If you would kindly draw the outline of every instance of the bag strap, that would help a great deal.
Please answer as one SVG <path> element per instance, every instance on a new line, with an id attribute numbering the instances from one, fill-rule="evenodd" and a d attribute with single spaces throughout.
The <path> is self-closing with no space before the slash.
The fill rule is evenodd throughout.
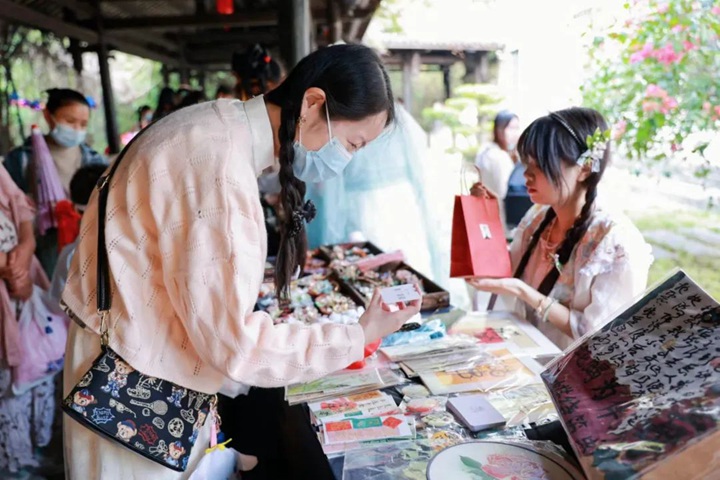
<path id="1" fill-rule="evenodd" d="M 136 134 L 120 153 L 107 173 L 99 178 L 96 188 L 99 192 L 98 199 L 98 229 L 96 294 L 97 298 L 97 310 L 100 317 L 100 327 L 101 345 L 104 347 L 108 346 L 109 338 L 107 316 L 111 307 L 111 298 L 110 275 L 105 233 L 106 212 L 111 180 L 122 160 L 131 147 L 140 136 L 148 130 L 149 125 Z"/>

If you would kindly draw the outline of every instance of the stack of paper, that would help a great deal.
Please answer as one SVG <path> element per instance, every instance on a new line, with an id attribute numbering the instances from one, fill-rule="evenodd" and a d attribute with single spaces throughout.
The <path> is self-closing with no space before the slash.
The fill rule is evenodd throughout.
<path id="1" fill-rule="evenodd" d="M 527 357 L 516 356 L 510 347 L 487 352 L 471 366 L 458 369 L 448 369 L 441 371 L 431 371 L 419 374 L 423 382 L 434 395 L 474 391 L 487 392 L 500 389 L 540 383 L 539 373 L 543 370 L 540 364 Z"/>
<path id="2" fill-rule="evenodd" d="M 478 344 L 477 340 L 472 337 L 465 335 L 456 335 L 443 337 L 426 342 L 417 344 L 415 343 L 383 347 L 379 350 L 393 362 L 398 362 L 422 358 L 432 354 L 437 355 L 456 352 L 466 349 L 473 349 L 477 348 Z"/>
<path id="3" fill-rule="evenodd" d="M 399 362 L 400 368 L 405 372 L 408 377 L 413 378 L 418 376 L 423 373 L 438 371 L 460 369 L 466 367 L 471 367 L 486 358 L 488 354 L 485 348 L 477 346 L 467 348 L 462 347 L 450 352 L 444 351 L 437 353 L 432 353 L 419 357 L 413 357 Z"/>
<path id="4" fill-rule="evenodd" d="M 393 386 L 403 382 L 403 378 L 389 369 L 367 369 L 359 371 L 341 371 L 311 382 L 286 387 L 286 399 L 290 405 L 328 400 L 343 396 L 354 395 Z"/>

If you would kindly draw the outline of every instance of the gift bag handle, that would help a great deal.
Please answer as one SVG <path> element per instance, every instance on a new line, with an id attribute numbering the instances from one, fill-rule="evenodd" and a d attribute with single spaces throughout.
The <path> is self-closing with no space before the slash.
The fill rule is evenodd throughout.
<path id="1" fill-rule="evenodd" d="M 111 286 L 108 256 L 105 239 L 105 227 L 107 204 L 111 180 L 122 160 L 131 147 L 141 135 L 148 131 L 149 125 L 135 135 L 131 140 L 122 150 L 106 174 L 100 177 L 97 184 L 98 194 L 98 211 L 97 277 L 96 281 L 97 309 L 100 320 L 100 329 L 101 345 L 107 348 L 109 341 L 109 328 L 107 319 L 111 305 Z"/>
<path id="2" fill-rule="evenodd" d="M 469 170 L 469 167 L 466 161 L 463 159 L 461 164 L 460 177 L 460 181 L 461 195 L 469 195 L 472 187 L 468 187 L 466 175 Z M 474 164 L 473 167 L 479 176 L 479 180 L 482 184 L 482 172 Z"/>

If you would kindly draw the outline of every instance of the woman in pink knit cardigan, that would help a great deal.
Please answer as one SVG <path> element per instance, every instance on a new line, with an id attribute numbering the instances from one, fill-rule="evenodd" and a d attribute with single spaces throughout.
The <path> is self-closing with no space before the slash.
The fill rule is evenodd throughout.
<path id="1" fill-rule="evenodd" d="M 186 108 L 151 126 L 131 147 L 110 182 L 105 231 L 112 282 L 112 304 L 109 347 L 137 371 L 206 393 L 241 391 L 243 386 L 276 387 L 314 379 L 362 359 L 364 346 L 396 330 L 421 308 L 417 301 L 392 312 L 376 295 L 358 325 L 275 325 L 266 313 L 252 311 L 262 282 L 266 250 L 266 234 L 256 178 L 278 160 L 285 217 L 276 271 L 276 285 L 283 294 L 304 260 L 306 251 L 305 222 L 312 218 L 313 207 L 303 201 L 306 181 L 322 181 L 341 173 L 355 151 L 376 138 L 393 120 L 393 100 L 388 77 L 378 57 L 368 48 L 357 45 L 339 45 L 319 50 L 302 60 L 274 92 L 245 102 L 220 100 Z M 79 245 L 69 273 L 63 303 L 75 322 L 70 328 L 66 358 L 65 393 L 77 383 L 100 352 L 99 319 L 96 309 L 96 263 L 98 204 L 95 194 L 83 216 Z M 66 469 L 69 479 L 187 479 L 208 442 L 210 421 L 202 428 L 186 473 L 173 472 L 97 435 L 67 416 L 65 420 Z"/>

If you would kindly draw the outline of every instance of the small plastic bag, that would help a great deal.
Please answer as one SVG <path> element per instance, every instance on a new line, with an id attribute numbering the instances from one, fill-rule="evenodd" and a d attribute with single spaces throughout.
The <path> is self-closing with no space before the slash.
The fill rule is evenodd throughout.
<path id="1" fill-rule="evenodd" d="M 236 480 L 240 478 L 238 471 L 238 460 L 239 452 L 231 448 L 228 448 L 221 444 L 214 448 L 208 449 L 195 470 L 190 477 L 190 480 Z"/>
<path id="2" fill-rule="evenodd" d="M 220 419 L 214 405 L 212 407 L 210 421 L 212 422 L 210 436 L 210 447 L 206 449 L 205 454 L 189 478 L 189 480 L 241 480 L 241 470 L 248 470 L 255 466 L 253 465 L 248 468 L 243 468 L 243 455 L 236 450 L 225 446 L 232 440 L 230 439 L 218 444 L 218 437 L 222 437 L 222 433 L 219 434 Z"/>

